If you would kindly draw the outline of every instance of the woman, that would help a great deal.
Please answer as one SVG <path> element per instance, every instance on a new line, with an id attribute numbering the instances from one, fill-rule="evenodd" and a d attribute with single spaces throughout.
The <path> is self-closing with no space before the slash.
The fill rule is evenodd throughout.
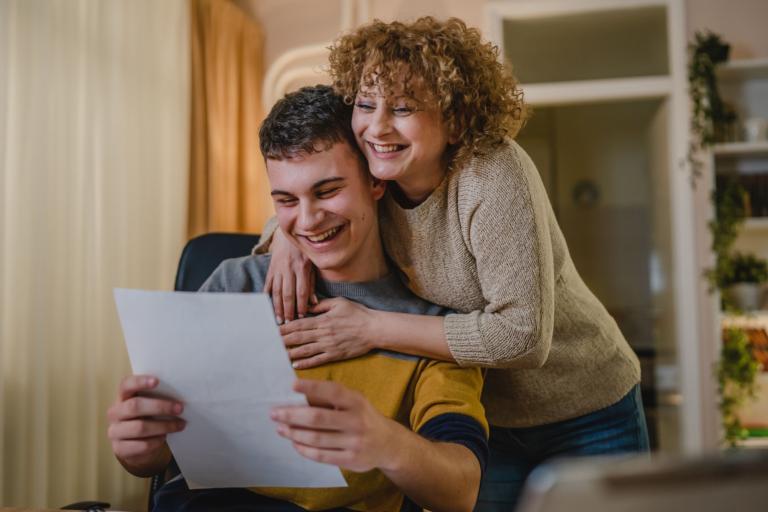
<path id="1" fill-rule="evenodd" d="M 388 191 L 379 208 L 382 235 L 389 257 L 404 274 L 409 288 L 425 299 L 451 308 L 458 313 L 439 318 L 374 311 L 342 299 L 327 300 L 306 309 L 310 278 L 305 265 L 278 232 L 271 247 L 275 255 L 267 289 L 272 295 L 278 317 L 293 318 L 295 306 L 301 318 L 307 311 L 318 315 L 285 323 L 281 329 L 295 367 L 302 368 L 360 355 L 374 349 L 387 349 L 488 368 L 483 399 L 491 429 L 491 457 L 478 504 L 499 499 L 493 480 L 503 471 L 502 500 L 515 501 L 526 476 L 538 464 L 552 457 L 648 450 L 647 433 L 639 392 L 639 362 L 611 317 L 578 276 L 537 171 L 529 157 L 512 139 L 526 117 L 522 94 L 511 74 L 497 61 L 497 49 L 481 39 L 479 32 L 454 19 L 441 23 L 427 16 L 411 24 L 374 22 L 340 38 L 331 49 L 330 68 L 336 90 L 353 104 L 353 131 L 375 177 L 389 181 Z M 337 233 L 328 233 L 329 244 Z M 268 226 L 266 240 L 274 229 Z"/>

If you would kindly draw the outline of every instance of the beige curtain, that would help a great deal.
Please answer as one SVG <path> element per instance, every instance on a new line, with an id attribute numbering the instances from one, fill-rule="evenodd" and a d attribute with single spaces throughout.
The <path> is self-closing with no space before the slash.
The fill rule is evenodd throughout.
<path id="1" fill-rule="evenodd" d="M 118 380 L 130 371 L 112 298 L 112 287 L 170 288 L 181 247 L 185 239 L 189 144 L 189 18 L 186 0 L 0 0 L 0 506 L 57 507 L 76 500 L 102 499 L 123 510 L 143 510 L 146 482 L 129 476 L 114 459 L 106 435 L 106 409 L 115 396 Z"/>
<path id="2" fill-rule="evenodd" d="M 259 27 L 236 5 L 227 0 L 190 0 L 192 61 L 192 118 L 188 233 L 190 237 L 211 231 L 228 231 L 259 232 L 272 211 L 268 182 L 258 144 L 258 131 L 263 115 L 260 102 L 263 60 L 263 39 Z"/>

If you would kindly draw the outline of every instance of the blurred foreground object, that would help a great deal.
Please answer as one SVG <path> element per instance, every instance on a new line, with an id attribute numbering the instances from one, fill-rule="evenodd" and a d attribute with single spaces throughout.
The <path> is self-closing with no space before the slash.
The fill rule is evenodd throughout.
<path id="1" fill-rule="evenodd" d="M 643 457 L 618 457 L 569 460 L 542 466 L 533 472 L 528 480 L 518 512 L 594 512 L 636 512 L 678 512 L 685 511 L 708 512 L 728 510 L 734 508 L 740 512 L 765 512 L 768 499 L 768 450 L 754 450 L 733 451 L 707 457 L 680 459 L 651 459 Z"/>

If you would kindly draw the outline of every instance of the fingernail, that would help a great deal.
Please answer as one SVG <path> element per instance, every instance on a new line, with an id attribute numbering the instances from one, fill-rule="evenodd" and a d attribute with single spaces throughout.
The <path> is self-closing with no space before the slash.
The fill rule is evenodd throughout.
<path id="1" fill-rule="evenodd" d="M 145 385 L 150 386 L 154 386 L 156 383 L 157 379 L 153 377 L 148 377 L 145 382 Z"/>
<path id="2" fill-rule="evenodd" d="M 179 403 L 177 403 L 173 406 L 173 410 L 174 414 L 179 414 L 183 412 L 183 405 Z"/>
<path id="3" fill-rule="evenodd" d="M 295 369 L 299 369 L 300 367 L 299 363 L 298 362 L 294 362 L 293 361 L 292 366 Z"/>
<path id="4" fill-rule="evenodd" d="M 279 316 L 277 316 L 276 319 L 278 324 L 283 324 L 284 322 L 283 318 Z"/>

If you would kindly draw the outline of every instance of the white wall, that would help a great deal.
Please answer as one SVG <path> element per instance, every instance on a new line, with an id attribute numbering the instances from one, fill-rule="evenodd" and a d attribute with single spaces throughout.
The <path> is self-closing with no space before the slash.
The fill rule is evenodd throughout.
<path id="1" fill-rule="evenodd" d="M 320 43 L 330 42 L 340 34 L 340 21 L 345 3 L 368 5 L 369 18 L 379 18 L 384 20 L 403 19 L 411 19 L 425 15 L 432 15 L 439 18 L 454 16 L 462 19 L 470 25 L 483 28 L 486 0 L 371 0 L 361 2 L 338 0 L 235 0 L 244 8 L 260 21 L 265 33 L 265 64 L 267 68 L 283 53 L 298 46 Z"/>
<path id="2" fill-rule="evenodd" d="M 768 57 L 768 1 L 762 0 L 686 0 L 687 18 L 687 27 L 690 40 L 696 30 L 709 29 L 721 35 L 725 40 L 731 44 L 731 58 L 736 59 Z"/>
<path id="3" fill-rule="evenodd" d="M 282 53 L 296 46 L 332 41 L 339 33 L 339 21 L 345 0 L 236 0 L 261 22 L 265 33 L 266 66 L 270 65 Z M 733 58 L 768 57 L 768 3 L 764 0 L 685 0 L 688 21 L 687 28 L 691 36 L 696 29 L 709 28 L 721 34 L 733 44 Z M 397 19 L 407 19 L 429 14 L 441 18 L 453 16 L 461 18 L 469 25 L 484 29 L 486 0 L 368 0 L 370 16 L 386 20 Z"/>

